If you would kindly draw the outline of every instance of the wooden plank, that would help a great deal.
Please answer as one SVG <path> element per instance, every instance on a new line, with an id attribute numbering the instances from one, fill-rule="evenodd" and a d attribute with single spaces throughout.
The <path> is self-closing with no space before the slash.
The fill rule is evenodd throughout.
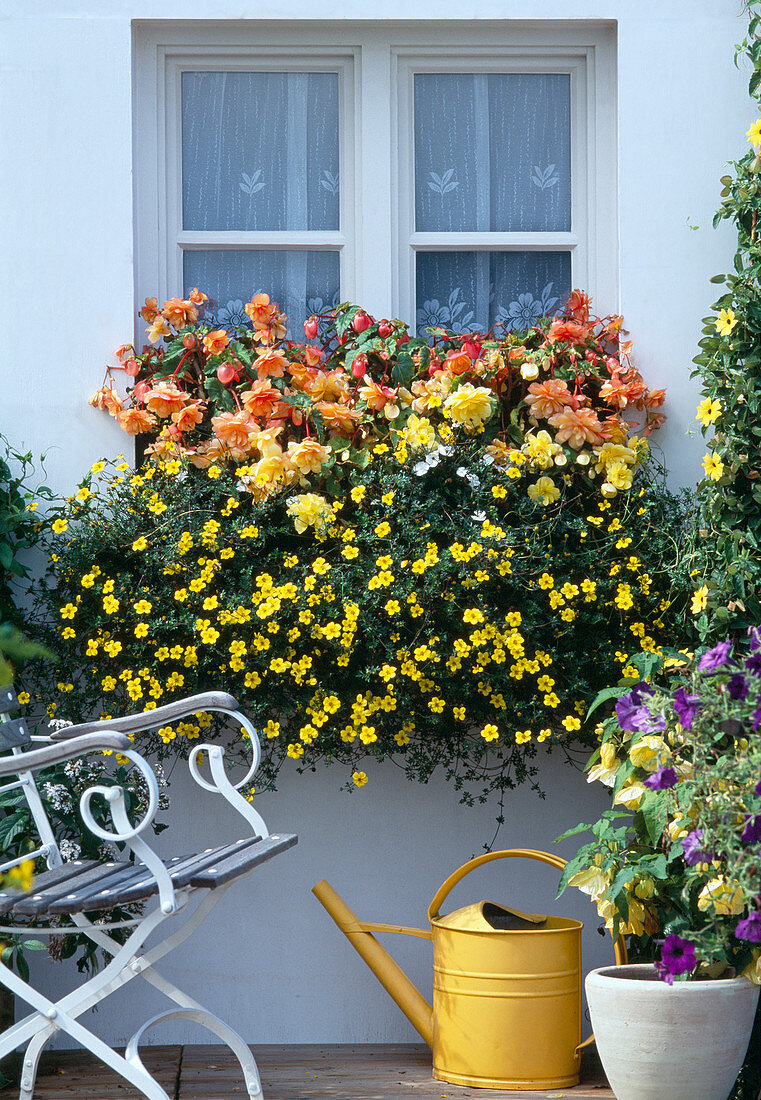
<path id="1" fill-rule="evenodd" d="M 19 705 L 17 695 L 12 684 L 0 685 L 0 714 L 8 712 L 17 709 Z"/>
<path id="2" fill-rule="evenodd" d="M 297 837 L 292 834 L 287 835 L 275 834 L 235 854 L 216 861 L 202 870 L 193 874 L 189 881 L 191 886 L 213 888 L 220 886 L 246 873 L 280 853 L 294 846 L 297 842 Z"/>
<path id="3" fill-rule="evenodd" d="M 41 889 L 73 879 L 99 864 L 92 860 L 75 860 L 36 875 L 31 889 L 24 892 L 12 890 L 8 891 L 0 891 L 0 915 L 10 911 L 23 899 L 37 894 Z"/>
<path id="4" fill-rule="evenodd" d="M 30 731 L 26 719 L 22 718 L 0 722 L 0 750 L 11 749 L 17 747 L 26 747 L 32 744 Z"/>
<path id="5" fill-rule="evenodd" d="M 594 1051 L 585 1050 L 582 1065 L 582 1084 L 573 1088 L 534 1092 L 464 1088 L 433 1080 L 431 1073 L 431 1054 L 424 1045 L 273 1045 L 252 1047 L 259 1066 L 266 1100 L 455 1100 L 500 1098 L 506 1100 L 614 1100 L 612 1091 L 607 1087 Z M 238 1063 L 229 1050 L 221 1045 L 144 1047 L 142 1052 L 145 1064 L 173 1100 L 244 1100 L 246 1093 Z M 63 1100 L 74 1096 L 98 1100 L 136 1100 L 141 1095 L 90 1055 L 75 1050 L 44 1055 L 34 1100 Z M 17 1090 L 0 1090 L 0 1100 L 17 1100 Z M 180 1092 L 174 1093 L 179 1070 Z"/>

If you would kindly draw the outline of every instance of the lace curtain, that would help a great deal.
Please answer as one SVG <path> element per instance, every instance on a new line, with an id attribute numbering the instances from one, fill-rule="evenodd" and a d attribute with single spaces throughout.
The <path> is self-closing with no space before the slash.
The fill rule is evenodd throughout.
<path id="1" fill-rule="evenodd" d="M 566 74 L 523 73 L 497 74 L 420 73 L 414 79 L 415 227 L 418 232 L 567 232 L 571 224 L 570 121 L 570 77 Z M 497 323 L 517 328 L 529 325 L 561 303 L 570 290 L 570 254 L 566 251 L 466 251 L 417 252 L 417 329 L 436 324 L 463 329 L 486 329 Z"/>
<path id="2" fill-rule="evenodd" d="M 184 230 L 286 232 L 339 229 L 339 138 L 338 75 L 334 73 L 266 72 L 185 72 L 182 77 L 182 182 L 183 226 Z M 213 298 L 214 316 L 222 323 L 248 323 L 242 306 L 255 292 L 268 292 L 289 315 L 291 330 L 298 335 L 303 319 L 316 308 L 339 301 L 339 253 L 294 249 L 231 249 L 187 250 L 184 255 L 185 293 L 197 285 Z"/>

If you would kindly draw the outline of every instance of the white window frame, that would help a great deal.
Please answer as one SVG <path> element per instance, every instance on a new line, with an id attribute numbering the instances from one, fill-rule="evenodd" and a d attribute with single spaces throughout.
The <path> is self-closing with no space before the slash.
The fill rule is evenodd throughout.
<path id="1" fill-rule="evenodd" d="M 136 300 L 153 293 L 165 298 L 182 292 L 182 251 L 192 248 L 266 248 L 337 249 L 340 255 L 341 299 L 358 302 L 377 316 L 399 317 L 414 323 L 416 250 L 569 249 L 573 284 L 591 293 L 600 312 L 619 312 L 617 158 L 616 25 L 609 21 L 351 21 L 254 20 L 221 22 L 147 21 L 134 23 L 134 94 Z M 182 232 L 179 85 L 182 71 L 225 69 L 255 71 L 338 71 L 340 84 L 340 227 L 336 233 Z M 569 234 L 415 234 L 412 87 L 415 71 L 503 72 L 569 72 L 572 83 L 572 220 Z"/>

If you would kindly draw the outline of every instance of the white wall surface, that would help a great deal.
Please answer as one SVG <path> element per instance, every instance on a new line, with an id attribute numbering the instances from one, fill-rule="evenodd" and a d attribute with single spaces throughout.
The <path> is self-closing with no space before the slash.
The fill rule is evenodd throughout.
<path id="1" fill-rule="evenodd" d="M 432 17 L 431 0 L 331 0 L 248 4 L 209 0 L 1 0 L 0 101 L 4 154 L 0 162 L 0 300 L 5 324 L 0 349 L 0 428 L 16 444 L 47 452 L 51 483 L 68 490 L 94 459 L 125 447 L 125 436 L 86 403 L 115 347 L 131 337 L 134 326 L 132 196 L 132 20 L 425 19 Z M 414 1034 L 308 892 L 315 880 L 326 876 L 367 919 L 420 923 L 436 886 L 491 836 L 495 807 L 459 807 L 455 793 L 436 778 L 426 787 L 408 784 L 393 767 L 372 770 L 370 785 L 351 796 L 337 793 L 338 774 L 285 778 L 281 791 L 263 801 L 272 828 L 299 832 L 300 846 L 261 870 L 228 895 L 209 926 L 165 967 L 195 995 L 230 1019 L 252 1042 L 412 1041 Z M 660 436 L 675 484 L 692 484 L 698 475 L 702 444 L 692 437 L 696 387 L 687 379 L 703 316 L 715 291 L 707 279 L 730 264 L 733 232 L 709 228 L 725 160 L 741 155 L 754 113 L 747 99 L 745 74 L 734 69 L 731 51 L 744 32 L 738 0 L 438 0 L 435 21 L 450 19 L 610 19 L 618 21 L 618 150 L 620 305 L 635 342 L 637 362 L 651 385 L 667 385 L 669 422 Z M 555 757 L 541 768 L 546 802 L 524 789 L 510 796 L 502 842 L 544 848 L 569 824 L 594 817 L 606 799 Z M 504 871 L 497 865 L 458 893 L 456 904 L 488 896 L 530 909 L 550 908 L 552 872 L 544 868 Z M 235 833 L 221 809 L 203 811 L 180 782 L 175 789 L 174 852 Z M 122 1041 L 155 1001 L 134 987 L 100 1010 L 98 1027 L 112 1041 Z M 422 985 L 431 986 L 426 943 L 401 940 L 398 953 Z M 585 946 L 587 967 L 607 961 L 610 947 L 588 929 Z M 595 919 L 584 899 L 568 896 L 558 910 Z M 51 991 L 63 984 L 67 970 L 43 966 L 41 981 Z"/>

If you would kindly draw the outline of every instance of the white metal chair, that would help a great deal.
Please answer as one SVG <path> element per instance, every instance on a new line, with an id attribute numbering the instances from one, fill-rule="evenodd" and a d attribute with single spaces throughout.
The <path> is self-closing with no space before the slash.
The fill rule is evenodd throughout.
<path id="1" fill-rule="evenodd" d="M 32 1100 L 40 1056 L 48 1040 L 61 1029 L 152 1100 L 169 1100 L 167 1093 L 148 1072 L 140 1059 L 139 1044 L 147 1029 L 167 1020 L 189 1020 L 205 1026 L 231 1049 L 240 1063 L 249 1098 L 262 1097 L 260 1078 L 251 1051 L 237 1033 L 158 973 L 154 965 L 195 931 L 235 880 L 296 843 L 296 835 L 270 834 L 261 816 L 239 791 L 250 783 L 260 763 L 259 736 L 232 696 L 222 692 L 202 693 L 138 715 L 61 729 L 46 736 L 31 736 L 26 721 L 8 717 L 19 704 L 11 686 L 0 688 L 0 749 L 12 752 L 0 758 L 0 777 L 18 776 L 0 790 L 22 789 L 42 842 L 36 851 L 0 865 L 0 873 L 30 858 L 45 857 L 48 869 L 37 875 L 28 893 L 0 889 L 0 915 L 11 923 L 0 926 L 0 935 L 25 932 L 41 935 L 61 935 L 60 917 L 68 917 L 77 929 L 111 956 L 107 964 L 76 989 L 54 1003 L 6 966 L 0 964 L 0 981 L 33 1010 L 0 1036 L 0 1059 L 27 1042 L 18 1100 Z M 159 788 L 154 772 L 127 736 L 183 719 L 201 711 L 224 714 L 240 723 L 250 738 L 254 758 L 246 776 L 234 786 L 225 772 L 222 745 L 197 745 L 188 757 L 192 778 L 206 791 L 221 794 L 249 825 L 249 834 L 238 842 L 163 861 L 146 841 L 159 803 Z M 122 844 L 129 859 L 64 861 L 34 779 L 35 773 L 50 765 L 102 751 L 121 753 L 139 770 L 148 788 L 148 805 L 142 820 L 134 826 L 127 815 L 123 788 L 98 784 L 87 789 L 79 802 L 86 826 L 103 841 Z M 79 1021 L 80 1016 L 138 976 L 165 995 L 175 1006 L 146 1021 L 131 1038 L 122 1057 Z M 86 914 L 142 902 L 139 914 L 130 920 L 94 923 Z M 97 797 L 106 799 L 114 827 L 111 832 L 96 821 L 90 803 Z M 208 761 L 212 782 L 200 775 L 198 757 L 202 751 Z M 150 950 L 145 943 L 155 932 L 163 936 Z M 123 944 L 112 936 L 117 928 L 123 930 Z"/>

